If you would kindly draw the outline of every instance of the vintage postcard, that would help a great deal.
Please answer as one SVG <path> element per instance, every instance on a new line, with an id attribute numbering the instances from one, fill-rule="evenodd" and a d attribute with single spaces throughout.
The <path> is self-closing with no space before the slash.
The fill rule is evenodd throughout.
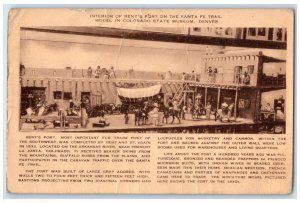
<path id="1" fill-rule="evenodd" d="M 281 9 L 69 9 L 11 9 L 9 17 L 8 79 L 7 190 L 14 193 L 110 193 L 151 194 L 286 194 L 291 192 L 292 185 L 293 129 L 294 16 L 292 10 Z"/>

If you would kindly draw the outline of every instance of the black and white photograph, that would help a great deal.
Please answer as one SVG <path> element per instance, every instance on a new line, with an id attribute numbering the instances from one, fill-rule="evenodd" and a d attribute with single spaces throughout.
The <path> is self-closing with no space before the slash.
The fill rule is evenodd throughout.
<path id="1" fill-rule="evenodd" d="M 176 133 L 193 133 L 284 134 L 286 130 L 286 60 L 287 29 L 283 27 L 139 27 L 117 28 L 113 27 L 53 26 L 28 27 L 20 27 L 20 118 L 19 131 L 67 132 Z"/>

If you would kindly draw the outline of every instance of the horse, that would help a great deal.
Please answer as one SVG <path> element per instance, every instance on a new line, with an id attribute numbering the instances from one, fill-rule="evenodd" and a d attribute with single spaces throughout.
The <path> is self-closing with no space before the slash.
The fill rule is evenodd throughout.
<path id="1" fill-rule="evenodd" d="M 166 120 L 166 124 L 168 124 L 168 119 L 170 115 L 170 111 L 168 107 L 164 107 L 163 112 L 163 124 L 165 119 Z"/>
<path id="2" fill-rule="evenodd" d="M 192 109 L 192 117 L 193 119 L 197 119 L 202 115 L 206 115 L 206 111 L 203 106 L 204 105 L 196 105 L 198 106 L 194 106 Z"/>
<path id="3" fill-rule="evenodd" d="M 135 109 L 134 113 L 135 117 L 135 125 L 139 125 L 138 126 L 140 125 L 140 120 L 142 121 L 142 125 L 145 125 L 148 117 L 147 114 L 147 113 L 144 109 L 140 108 L 136 108 L 138 109 Z"/>
<path id="4" fill-rule="evenodd" d="M 163 123 L 165 119 L 166 120 L 166 124 L 168 124 L 168 118 L 171 117 L 172 117 L 171 125 L 172 124 L 173 124 L 175 118 L 175 116 L 178 120 L 180 124 L 180 118 L 181 112 L 180 110 L 176 110 L 172 108 L 170 108 L 167 106 L 165 106 L 163 112 Z"/>
<path id="5" fill-rule="evenodd" d="M 171 124 L 173 124 L 175 117 L 178 119 L 180 125 L 180 110 L 170 109 L 170 116 L 172 116 L 172 119 Z"/>
<path id="6" fill-rule="evenodd" d="M 101 104 L 102 105 L 97 105 L 90 109 L 87 113 L 88 113 L 88 117 L 90 118 L 99 116 L 100 115 L 102 111 L 104 111 L 103 105 Z"/>
<path id="7" fill-rule="evenodd" d="M 196 107 L 193 106 L 192 110 L 191 108 L 192 114 L 192 119 L 198 119 L 200 115 L 200 109 L 197 105 Z"/>
<path id="8" fill-rule="evenodd" d="M 222 122 L 225 120 L 229 122 L 230 122 L 228 115 L 228 109 L 219 109 L 214 112 L 215 120 L 216 121 L 218 120 Z"/>

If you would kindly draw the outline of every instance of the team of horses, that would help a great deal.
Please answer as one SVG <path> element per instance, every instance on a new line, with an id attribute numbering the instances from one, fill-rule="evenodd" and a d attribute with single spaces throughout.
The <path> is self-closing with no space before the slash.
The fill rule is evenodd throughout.
<path id="1" fill-rule="evenodd" d="M 129 113 L 134 113 L 134 122 L 136 126 L 145 125 L 150 118 L 149 113 L 154 109 L 154 105 L 146 103 L 130 104 L 123 103 L 122 105 L 116 105 L 114 106 L 110 104 L 104 104 L 98 105 L 94 107 L 88 111 L 88 117 L 97 117 L 103 112 L 106 114 L 124 114 L 127 119 Z M 182 118 L 184 120 L 184 113 L 182 107 L 177 110 L 169 107 L 165 105 L 160 107 L 160 111 L 163 112 L 162 122 L 166 124 L 173 124 L 176 119 L 180 123 Z M 199 107 L 195 106 L 191 109 L 192 119 L 199 119 L 201 116 L 206 115 L 206 110 L 203 106 L 199 105 Z M 215 119 L 215 121 L 222 120 L 224 112 L 225 111 L 215 110 L 210 113 Z"/>
<path id="2" fill-rule="evenodd" d="M 134 111 L 135 121 L 135 125 L 145 125 L 147 124 L 147 120 L 149 120 L 149 115 L 150 111 L 152 111 L 154 107 L 149 105 L 145 105 L 147 106 L 141 106 L 135 109 Z M 178 121 L 180 124 L 180 111 L 178 110 L 171 109 L 167 106 L 164 106 L 162 110 L 163 112 L 163 123 L 164 123 L 168 124 L 168 120 L 170 117 L 172 118 L 171 123 L 171 125 L 174 121 L 176 117 Z"/>

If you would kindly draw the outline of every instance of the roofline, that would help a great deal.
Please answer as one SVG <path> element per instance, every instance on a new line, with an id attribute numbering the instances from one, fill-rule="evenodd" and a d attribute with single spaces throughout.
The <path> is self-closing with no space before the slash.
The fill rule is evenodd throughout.
<path id="1" fill-rule="evenodd" d="M 223 46 L 242 47 L 257 48 L 276 49 L 280 49 L 287 50 L 287 43 L 285 42 L 264 41 L 260 40 L 246 40 L 242 39 L 230 38 L 217 37 L 205 36 L 201 36 L 186 34 L 180 34 L 159 32 L 139 30 L 133 30 L 116 28 L 100 27 L 94 27 L 98 29 L 97 32 L 89 30 L 85 30 L 79 31 L 71 28 L 76 28 L 70 26 L 68 27 L 64 26 L 60 27 L 55 26 L 53 27 L 21 27 L 21 30 L 27 30 L 32 31 L 54 33 L 65 34 L 69 34 L 89 36 L 99 37 L 122 38 L 136 40 L 145 40 L 152 41 L 169 42 L 178 43 L 195 44 L 212 45 Z M 77 28 L 94 28 L 92 27 L 86 27 L 82 26 Z"/>

